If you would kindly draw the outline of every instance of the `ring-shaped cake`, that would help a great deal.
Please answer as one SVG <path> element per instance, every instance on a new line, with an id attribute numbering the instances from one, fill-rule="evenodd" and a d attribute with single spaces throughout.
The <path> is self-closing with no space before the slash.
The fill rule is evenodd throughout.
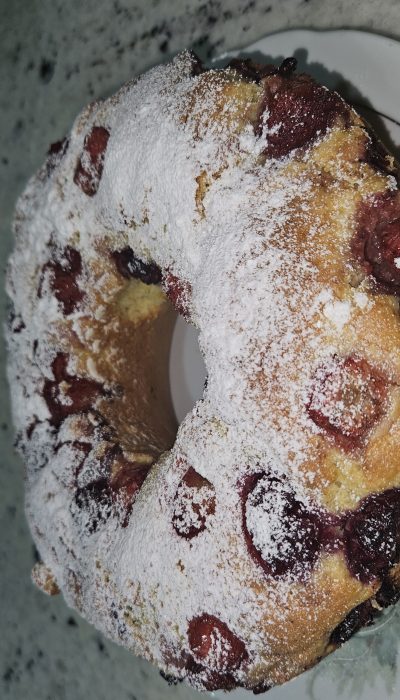
<path id="1" fill-rule="evenodd" d="M 169 64 L 155 68 L 104 101 L 93 103 L 80 114 L 67 138 L 51 147 L 46 164 L 28 185 L 16 208 L 14 251 L 8 267 L 8 290 L 13 304 L 9 325 L 9 373 L 18 446 L 27 464 L 27 515 L 43 562 L 34 567 L 33 578 L 47 593 L 62 591 L 68 603 L 111 638 L 157 664 L 168 677 L 185 678 L 198 689 L 246 687 L 257 692 L 290 679 L 329 653 L 398 597 L 400 586 L 400 328 L 398 305 L 400 286 L 400 201 L 396 164 L 357 114 L 339 96 L 296 72 L 293 58 L 274 68 L 236 59 L 224 70 L 205 70 L 191 53 L 183 53 Z M 204 395 L 177 429 L 167 382 L 169 345 L 177 312 L 197 327 L 208 375 Z"/>

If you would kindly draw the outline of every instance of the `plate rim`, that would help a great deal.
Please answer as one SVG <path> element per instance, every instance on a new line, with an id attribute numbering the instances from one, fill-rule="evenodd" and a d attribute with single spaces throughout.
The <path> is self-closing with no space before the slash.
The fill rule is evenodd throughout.
<path id="1" fill-rule="evenodd" d="M 360 41 L 366 41 L 385 51 L 393 51 L 397 54 L 396 58 L 400 59 L 400 41 L 392 37 L 371 31 L 347 28 L 339 29 L 313 29 L 301 28 L 291 28 L 286 30 L 273 32 L 258 39 L 250 44 L 233 49 L 218 56 L 213 59 L 213 63 L 245 53 L 257 51 L 268 40 L 274 41 L 279 37 L 283 42 L 286 38 L 290 40 L 297 37 L 304 40 L 308 38 L 318 41 L 323 38 L 329 41 L 334 41 L 345 36 L 347 41 L 355 40 Z M 399 110 L 397 114 L 393 104 L 389 109 L 379 114 L 389 119 L 400 127 L 400 103 Z"/>

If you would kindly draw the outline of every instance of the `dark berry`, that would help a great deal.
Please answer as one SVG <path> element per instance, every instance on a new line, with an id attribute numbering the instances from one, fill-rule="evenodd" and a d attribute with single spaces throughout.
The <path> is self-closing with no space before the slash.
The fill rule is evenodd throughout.
<path id="1" fill-rule="evenodd" d="M 336 646 L 340 646 L 347 641 L 358 631 L 362 628 L 371 624 L 377 611 L 374 610 L 369 600 L 355 607 L 333 631 L 330 637 L 330 643 Z"/>
<path id="2" fill-rule="evenodd" d="M 69 355 L 65 353 L 59 352 L 55 357 L 52 362 L 51 366 L 54 377 L 57 382 L 65 381 L 69 379 L 70 375 L 68 371 Z"/>
<path id="3" fill-rule="evenodd" d="M 235 689 L 237 686 L 237 682 L 232 674 L 228 673 L 219 673 L 215 671 L 210 671 L 208 668 L 205 673 L 203 670 L 202 677 L 202 682 L 205 689 L 210 692 L 214 692 L 218 690 L 223 690 L 227 691 Z"/>
<path id="4" fill-rule="evenodd" d="M 206 70 L 201 60 L 194 51 L 190 50 L 189 52 L 191 61 L 191 75 L 194 77 L 201 74 L 202 73 Z"/>
<path id="5" fill-rule="evenodd" d="M 386 148 L 378 139 L 374 134 L 370 132 L 367 144 L 366 145 L 364 156 L 361 160 L 368 163 L 382 173 L 392 175 L 398 178 L 399 174 L 397 164 L 396 164 Z"/>
<path id="6" fill-rule="evenodd" d="M 47 176 L 50 176 L 51 174 L 59 164 L 64 156 L 68 148 L 69 142 L 68 137 L 58 141 L 51 144 L 48 151 L 47 156 L 46 164 Z"/>
<path id="7" fill-rule="evenodd" d="M 148 285 L 153 284 L 160 284 L 162 276 L 160 268 L 153 263 L 146 263 L 135 256 L 131 247 L 126 247 L 121 250 L 112 252 L 112 256 L 115 262 L 118 272 L 126 279 L 136 278 Z"/>
<path id="8" fill-rule="evenodd" d="M 160 676 L 166 681 L 169 686 L 174 686 L 181 682 L 184 679 L 180 679 L 175 676 L 166 673 L 162 670 L 160 670 Z"/>
<path id="9" fill-rule="evenodd" d="M 288 77 L 292 75 L 295 71 L 297 67 L 297 59 L 294 57 L 288 57 L 283 60 L 278 69 L 278 73 L 279 75 Z"/>
<path id="10" fill-rule="evenodd" d="M 216 506 L 215 491 L 214 487 L 210 481 L 203 477 L 195 470 L 191 467 L 189 467 L 178 487 L 174 500 L 174 510 L 172 520 L 173 526 L 178 535 L 187 539 L 191 539 L 207 528 L 209 517 L 214 515 Z"/>
<path id="11" fill-rule="evenodd" d="M 92 533 L 96 532 L 101 524 L 105 522 L 110 516 L 112 512 L 112 496 L 108 480 L 105 476 L 94 481 L 83 487 L 77 489 L 75 496 L 75 504 L 78 509 L 86 512 L 88 516 L 88 521 L 87 528 L 88 532 Z"/>
<path id="12" fill-rule="evenodd" d="M 250 554 L 269 576 L 281 577 L 291 573 L 301 578 L 314 563 L 322 547 L 327 545 L 325 532 L 331 534 L 329 528 L 325 528 L 321 514 L 311 511 L 297 499 L 288 484 L 275 477 L 269 477 L 264 471 L 247 477 L 242 492 L 242 513 L 245 538 Z"/>
<path id="13" fill-rule="evenodd" d="M 366 272 L 373 277 L 379 291 L 391 294 L 400 294 L 400 197 L 398 193 L 387 193 L 374 196 L 360 206 L 357 218 L 356 234 L 353 239 L 352 246 L 353 253 Z"/>
<path id="14" fill-rule="evenodd" d="M 26 328 L 26 326 L 20 314 L 15 314 L 14 310 L 11 310 L 8 315 L 7 324 L 10 331 L 14 334 L 18 334 Z"/>
<path id="15" fill-rule="evenodd" d="M 36 415 L 33 419 L 32 421 L 28 426 L 26 430 L 26 435 L 28 440 L 30 440 L 34 431 L 36 427 L 40 422 Z"/>
<path id="16" fill-rule="evenodd" d="M 51 415 L 50 422 L 57 428 L 64 419 L 70 415 L 87 411 L 97 399 L 104 395 L 104 388 L 101 384 L 94 380 L 76 376 L 70 375 L 67 369 L 68 361 L 68 356 L 64 353 L 58 353 L 52 364 L 52 368 L 55 379 L 53 380 L 46 379 L 44 383 L 43 392 L 43 396 L 46 402 Z"/>
<path id="17" fill-rule="evenodd" d="M 265 681 L 260 683 L 252 688 L 251 689 L 254 695 L 265 693 L 273 687 Z"/>
<path id="18" fill-rule="evenodd" d="M 82 262 L 80 252 L 70 246 L 66 246 L 57 257 L 57 259 L 51 260 L 43 267 L 42 275 L 38 295 L 41 296 L 43 283 L 46 273 L 49 275 L 49 281 L 50 287 L 56 298 L 62 306 L 65 315 L 70 315 L 78 306 L 84 296 L 84 292 L 79 286 L 77 278 L 82 274 Z"/>
<path id="19" fill-rule="evenodd" d="M 349 109 L 337 93 L 332 92 L 317 84 L 310 77 L 303 75 L 291 76 L 294 69 L 294 59 L 286 59 L 279 69 L 279 74 L 265 81 L 265 90 L 256 131 L 258 135 L 266 134 L 266 142 L 264 152 L 267 157 L 279 158 L 285 156 L 293 150 L 311 144 L 317 137 L 322 135 L 340 119 L 346 123 L 348 119 Z"/>
<path id="20" fill-rule="evenodd" d="M 312 392 L 307 408 L 310 417 L 316 425 L 337 438 L 342 446 L 350 448 L 358 446 L 382 415 L 384 411 L 387 397 L 387 382 L 384 377 L 365 360 L 361 358 L 351 356 L 343 359 L 333 356 L 330 360 L 316 370 Z"/>
<path id="21" fill-rule="evenodd" d="M 369 496 L 364 499 L 358 508 L 347 516 L 344 527 L 344 549 L 348 567 L 352 575 L 364 583 L 369 583 L 377 577 L 384 578 L 391 567 L 400 560 L 400 489 L 393 489 Z"/>
<path id="22" fill-rule="evenodd" d="M 265 77 L 268 75 L 273 75 L 278 72 L 278 68 L 273 65 L 265 65 L 259 64 L 250 59 L 246 59 L 234 58 L 227 64 L 227 68 L 230 68 L 234 70 L 247 81 L 258 83 Z"/>
<path id="23" fill-rule="evenodd" d="M 211 692 L 221 689 L 224 690 L 231 690 L 237 687 L 238 684 L 233 673 L 225 672 L 221 672 L 206 665 L 206 663 L 200 663 L 192 656 L 190 655 L 186 657 L 185 668 L 188 673 L 188 677 L 193 679 L 197 684 L 201 684 L 201 687 Z"/>
<path id="24" fill-rule="evenodd" d="M 97 192 L 101 179 L 103 171 L 105 154 L 110 134 L 108 130 L 100 126 L 94 126 L 85 138 L 83 150 L 77 165 L 74 176 L 74 183 L 88 196 L 94 196 Z"/>
<path id="25" fill-rule="evenodd" d="M 381 607 L 385 608 L 390 606 L 396 603 L 400 598 L 400 581 L 396 581 L 387 576 L 383 581 L 381 587 L 375 597 L 377 602 Z"/>

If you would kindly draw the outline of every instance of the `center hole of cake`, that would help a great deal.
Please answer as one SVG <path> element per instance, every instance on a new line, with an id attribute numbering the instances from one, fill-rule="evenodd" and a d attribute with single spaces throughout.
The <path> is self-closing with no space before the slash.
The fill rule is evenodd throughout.
<path id="1" fill-rule="evenodd" d="M 178 316 L 174 329 L 171 346 L 169 367 L 170 387 L 173 406 L 179 425 L 198 400 L 202 398 L 207 373 L 203 357 L 200 351 L 198 339 L 199 331 L 184 320 L 182 316 Z"/>

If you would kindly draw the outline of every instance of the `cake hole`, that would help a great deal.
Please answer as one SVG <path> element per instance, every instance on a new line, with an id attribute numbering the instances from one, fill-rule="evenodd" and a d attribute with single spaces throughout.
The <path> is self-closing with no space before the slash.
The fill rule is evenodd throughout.
<path id="1" fill-rule="evenodd" d="M 205 364 L 198 344 L 199 331 L 179 316 L 176 321 L 171 345 L 169 371 L 172 402 L 177 421 L 179 425 L 198 400 L 202 398 L 207 374 Z"/>

